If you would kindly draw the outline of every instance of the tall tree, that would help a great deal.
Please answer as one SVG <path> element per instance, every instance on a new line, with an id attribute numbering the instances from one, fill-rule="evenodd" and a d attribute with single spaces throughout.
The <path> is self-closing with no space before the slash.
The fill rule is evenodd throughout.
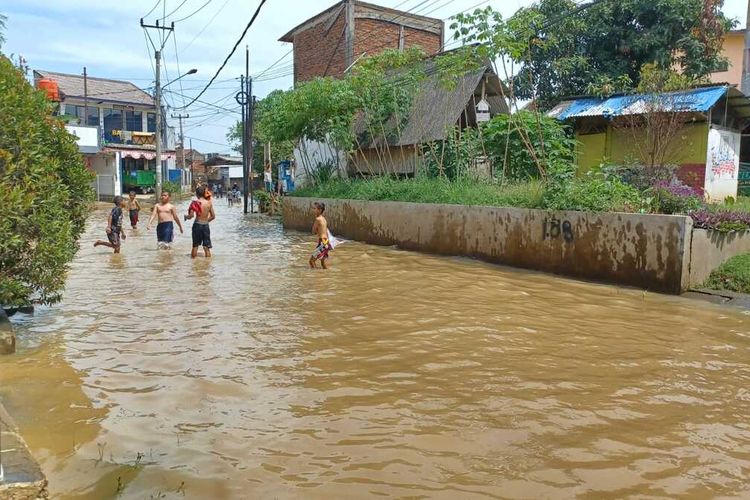
<path id="1" fill-rule="evenodd" d="M 467 42 L 501 42 L 513 48 L 505 52 L 499 47 L 499 54 L 520 64 L 521 68 L 512 79 L 516 97 L 523 99 L 536 99 L 542 109 L 554 105 L 561 97 L 584 94 L 591 85 L 604 81 L 630 81 L 633 87 L 638 86 L 641 67 L 652 62 L 664 69 L 679 67 L 687 75 L 693 78 L 706 76 L 717 68 L 721 61 L 721 46 L 725 32 L 734 24 L 720 12 L 724 0 L 594 0 L 582 5 L 570 0 L 541 0 L 538 4 L 520 10 L 506 21 L 488 16 L 485 10 L 458 17 L 454 26 L 457 30 L 457 37 Z M 521 53 L 517 50 L 519 43 L 525 46 Z"/>

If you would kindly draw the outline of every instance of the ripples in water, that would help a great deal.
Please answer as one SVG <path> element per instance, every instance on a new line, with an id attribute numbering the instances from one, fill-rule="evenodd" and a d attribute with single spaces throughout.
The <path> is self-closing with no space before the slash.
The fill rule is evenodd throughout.
<path id="1" fill-rule="evenodd" d="M 379 495 L 418 498 L 571 498 L 750 496 L 750 357 L 750 320 L 743 314 L 702 303 L 484 264 L 466 259 L 436 257 L 350 242 L 335 251 L 330 272 L 307 270 L 305 261 L 313 243 L 308 235 L 284 232 L 277 222 L 261 217 L 243 218 L 238 210 L 221 207 L 213 230 L 214 259 L 189 260 L 189 235 L 179 237 L 172 252 L 156 252 L 153 234 L 140 230 L 127 239 L 118 257 L 90 246 L 103 230 L 104 211 L 95 213 L 72 268 L 64 302 L 21 322 L 19 353 L 0 361 L 1 394 L 47 474 L 55 498 L 112 498 L 146 498 L 163 494 L 170 498 L 361 498 Z"/>

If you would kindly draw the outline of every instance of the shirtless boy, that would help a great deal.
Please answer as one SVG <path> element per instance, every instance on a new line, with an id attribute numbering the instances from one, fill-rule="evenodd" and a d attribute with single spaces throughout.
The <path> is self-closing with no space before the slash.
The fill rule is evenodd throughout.
<path id="1" fill-rule="evenodd" d="M 129 193 L 129 198 L 127 204 L 127 206 L 129 213 L 130 222 L 133 229 L 135 229 L 137 225 L 141 208 L 140 204 L 136 198 L 136 192 L 131 190 Z"/>
<path id="2" fill-rule="evenodd" d="M 191 203 L 188 213 L 185 217 L 185 220 L 191 219 L 195 216 L 195 221 L 192 227 L 192 248 L 191 257 L 196 259 L 199 246 L 203 246 L 205 257 L 210 257 L 212 245 L 210 237 L 210 228 L 209 223 L 215 219 L 215 214 L 213 205 L 208 192 L 204 186 L 200 186 L 196 188 L 196 195 L 197 199 Z"/>
<path id="3" fill-rule="evenodd" d="M 108 241 L 98 240 L 94 243 L 94 247 L 105 246 L 113 249 L 115 254 L 120 253 L 121 241 L 127 239 L 123 231 L 122 233 L 122 222 L 123 214 L 122 209 L 123 201 L 121 196 L 114 196 L 114 207 L 111 211 L 108 217 L 106 232 Z"/>
<path id="4" fill-rule="evenodd" d="M 327 261 L 329 257 L 330 245 L 328 237 L 328 226 L 327 221 L 323 214 L 325 210 L 325 204 L 320 202 L 315 202 L 313 205 L 313 213 L 315 217 L 315 221 L 312 228 L 312 233 L 318 235 L 318 243 L 310 258 L 309 262 L 310 268 L 316 268 L 316 261 L 320 260 L 323 269 L 327 269 Z"/>
<path id="5" fill-rule="evenodd" d="M 173 240 L 173 225 L 175 221 L 180 229 L 180 233 L 183 233 L 183 227 L 174 207 L 170 202 L 170 193 L 167 191 L 163 191 L 159 203 L 155 205 L 151 216 L 148 223 L 147 230 L 150 230 L 154 220 L 158 218 L 158 222 L 156 230 L 158 246 L 161 248 L 169 248 Z"/>

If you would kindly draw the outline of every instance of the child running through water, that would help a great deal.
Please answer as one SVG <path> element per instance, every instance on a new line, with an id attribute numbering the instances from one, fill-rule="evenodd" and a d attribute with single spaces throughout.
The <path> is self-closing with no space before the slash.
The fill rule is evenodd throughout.
<path id="1" fill-rule="evenodd" d="M 175 208 L 170 202 L 170 193 L 167 191 L 163 191 L 159 203 L 155 205 L 151 216 L 148 223 L 147 230 L 150 230 L 154 220 L 158 218 L 158 222 L 156 230 L 157 236 L 157 243 L 158 247 L 168 249 L 174 239 L 173 230 L 174 223 L 176 222 L 180 230 L 181 235 L 183 232 L 183 228 Z"/>
<path id="2" fill-rule="evenodd" d="M 137 225 L 139 218 L 139 214 L 141 207 L 136 197 L 136 192 L 131 190 L 129 193 L 129 198 L 127 204 L 127 206 L 129 213 L 130 222 L 133 229 L 135 229 Z"/>
<path id="3" fill-rule="evenodd" d="M 199 246 L 203 246 L 205 257 L 211 257 L 211 251 L 212 245 L 210 237 L 210 228 L 209 223 L 215 219 L 215 214 L 210 192 L 203 186 L 196 187 L 197 200 L 193 200 L 190 205 L 187 216 L 185 214 L 185 221 L 195 217 L 195 221 L 192 227 L 192 248 L 191 257 L 196 259 Z"/>
<path id="4" fill-rule="evenodd" d="M 320 260 L 323 269 L 327 269 L 327 262 L 331 248 L 329 237 L 328 224 L 326 219 L 323 215 L 325 211 L 325 204 L 321 202 L 314 202 L 312 211 L 315 217 L 315 221 L 312 228 L 312 233 L 318 235 L 318 243 L 310 258 L 309 264 L 312 269 L 316 268 L 316 261 Z"/>
<path id="5" fill-rule="evenodd" d="M 115 196 L 113 201 L 114 205 L 108 217 L 106 232 L 108 241 L 98 240 L 94 243 L 94 247 L 105 246 L 113 249 L 115 254 L 120 254 L 121 241 L 126 239 L 125 235 L 122 231 L 122 226 L 123 212 L 122 210 L 123 200 L 121 196 Z"/>

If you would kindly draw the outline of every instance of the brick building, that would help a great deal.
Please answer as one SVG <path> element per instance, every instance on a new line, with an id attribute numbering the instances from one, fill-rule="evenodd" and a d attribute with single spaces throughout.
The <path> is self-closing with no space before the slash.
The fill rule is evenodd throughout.
<path id="1" fill-rule="evenodd" d="M 283 36 L 280 41 L 293 43 L 294 57 L 294 84 L 321 76 L 339 77 L 358 59 L 364 55 L 372 56 L 387 49 L 402 49 L 419 46 L 429 55 L 440 52 L 443 44 L 444 24 L 442 20 L 413 14 L 356 0 L 343 0 L 299 25 Z"/>

